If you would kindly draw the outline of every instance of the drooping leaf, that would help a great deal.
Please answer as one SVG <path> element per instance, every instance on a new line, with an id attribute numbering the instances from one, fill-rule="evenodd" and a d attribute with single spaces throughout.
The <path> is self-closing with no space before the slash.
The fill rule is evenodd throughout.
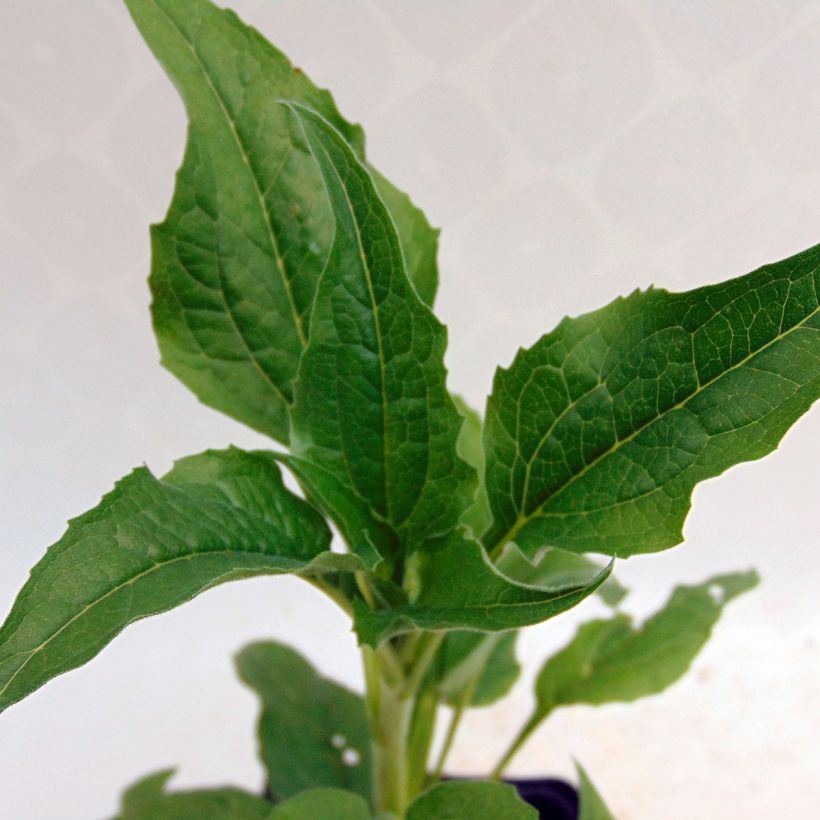
<path id="1" fill-rule="evenodd" d="M 594 786 L 587 773 L 581 765 L 576 762 L 576 769 L 579 779 L 579 813 L 578 820 L 616 820 Z"/>
<path id="2" fill-rule="evenodd" d="M 311 304 L 334 234 L 334 221 L 319 174 L 291 116 L 278 102 L 281 97 L 305 102 L 332 122 L 362 155 L 364 143 L 362 130 L 342 119 L 329 93 L 314 86 L 304 73 L 232 12 L 219 9 L 208 0 L 126 0 L 140 32 L 177 87 L 185 103 L 190 123 L 186 151 L 168 216 L 152 233 L 153 258 L 151 279 L 154 323 L 165 366 L 191 388 L 202 401 L 285 443 L 288 437 L 288 408 L 299 358 L 307 339 Z M 437 278 L 435 263 L 437 235 L 407 197 L 383 179 L 380 187 L 387 198 L 420 292 L 432 302 Z"/>
<path id="3" fill-rule="evenodd" d="M 482 439 L 483 423 L 480 415 L 459 396 L 454 396 L 455 403 L 464 420 L 457 443 L 457 454 L 474 469 L 479 478 L 472 503 L 461 515 L 460 524 L 466 527 L 475 539 L 479 539 L 492 523 L 492 516 L 483 479 L 485 468 L 485 459 Z"/>
<path id="4" fill-rule="evenodd" d="M 502 572 L 520 583 L 544 586 L 556 586 L 587 583 L 601 571 L 601 565 L 585 556 L 559 549 L 548 549 L 533 562 L 513 544 L 508 544 L 496 564 Z M 616 607 L 629 592 L 611 573 L 606 582 L 596 590 L 597 594 L 608 606 Z"/>
<path id="5" fill-rule="evenodd" d="M 166 611 L 222 582 L 262 574 L 340 572 L 364 569 L 357 557 L 329 552 L 330 533 L 319 512 L 285 489 L 277 463 L 268 452 L 244 452 L 233 448 L 184 458 L 160 481 L 142 466 L 117 483 L 96 508 L 71 521 L 67 531 L 34 568 L 0 631 L 0 711 L 57 675 L 88 662 L 127 625 L 140 618 Z"/>
<path id="6" fill-rule="evenodd" d="M 344 484 L 352 507 L 365 501 L 373 522 L 386 522 L 405 544 L 421 545 L 425 539 L 452 531 L 462 510 L 470 503 L 475 484 L 473 471 L 455 453 L 462 421 L 445 386 L 445 331 L 409 283 L 392 221 L 374 186 L 372 178 L 337 131 L 312 110 L 293 104 L 289 105 L 303 124 L 307 140 L 322 173 L 336 218 L 337 234 L 317 293 L 312 315 L 309 341 L 301 361 L 296 382 L 291 434 L 294 457 L 315 466 L 319 480 L 333 482 L 334 493 Z M 307 489 L 321 501 L 329 492 L 316 482 Z"/>
<path id="7" fill-rule="evenodd" d="M 628 615 L 620 614 L 608 620 L 596 620 L 582 625 L 571 642 L 545 663 L 536 682 L 536 706 L 532 721 L 538 722 L 558 707 L 577 703 L 598 704 L 616 701 L 628 702 L 662 691 L 682 677 L 707 640 L 725 605 L 739 595 L 755 586 L 758 580 L 757 573 L 748 572 L 716 576 L 699 585 L 677 587 L 664 607 L 639 627 L 634 627 Z"/>
<path id="8" fill-rule="evenodd" d="M 306 791 L 276 806 L 268 820 L 371 820 L 372 816 L 367 803 L 360 795 L 332 788 L 320 788 Z"/>
<path id="9" fill-rule="evenodd" d="M 651 289 L 616 301 L 597 312 L 566 320 L 529 349 L 520 351 L 510 369 L 497 371 L 486 420 L 487 488 L 495 521 L 484 542 L 492 552 L 511 540 L 531 555 L 546 545 L 622 556 L 668 548 L 678 543 L 694 486 L 738 463 L 762 457 L 772 451 L 788 429 L 820 394 L 820 316 L 817 297 L 820 278 L 820 246 L 732 281 L 683 293 Z"/>
<path id="10" fill-rule="evenodd" d="M 544 588 L 516 583 L 499 572 L 479 544 L 460 533 L 454 533 L 437 543 L 431 543 L 424 552 L 415 554 L 408 564 L 405 585 L 409 589 L 410 601 L 406 606 L 372 611 L 355 601 L 355 628 L 361 642 L 375 646 L 383 639 L 415 629 L 430 630 L 474 630 L 488 632 L 502 632 L 543 621 L 574 606 L 597 589 L 608 577 L 611 567 L 606 568 L 588 584 Z"/>
<path id="11" fill-rule="evenodd" d="M 237 669 L 242 680 L 258 694 L 262 703 L 258 732 L 261 757 L 266 768 L 268 783 L 277 799 L 287 799 L 306 789 L 333 787 L 356 792 L 369 798 L 371 792 L 370 735 L 364 703 L 359 695 L 338 684 L 319 675 L 303 657 L 287 646 L 272 642 L 248 645 L 236 658 Z"/>
<path id="12" fill-rule="evenodd" d="M 272 804 L 261 798 L 232 787 L 213 788 L 191 791 L 165 792 L 164 787 L 175 771 L 167 770 L 149 776 L 137 783 L 125 792 L 122 799 L 121 811 L 118 820 L 268 820 L 273 810 Z"/>
<path id="13" fill-rule="evenodd" d="M 454 631 L 447 634 L 439 650 L 431 672 L 431 681 L 443 702 L 454 707 L 459 703 L 466 689 L 472 689 L 466 705 L 473 707 L 487 706 L 504 697 L 510 690 L 519 676 L 521 668 L 516 657 L 517 632 L 493 633 L 487 636 L 479 632 Z"/>
<path id="14" fill-rule="evenodd" d="M 489 781 L 447 782 L 436 785 L 424 793 L 412 803 L 407 813 L 407 820 L 478 820 L 478 818 L 492 818 L 496 820 L 538 820 L 538 815 L 535 809 L 527 804 L 521 799 L 513 786 Z"/>

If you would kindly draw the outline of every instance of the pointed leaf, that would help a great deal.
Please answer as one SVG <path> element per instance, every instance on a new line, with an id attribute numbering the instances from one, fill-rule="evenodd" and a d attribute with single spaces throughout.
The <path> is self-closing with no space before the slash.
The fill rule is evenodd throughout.
<path id="1" fill-rule="evenodd" d="M 0 711 L 54 677 L 91 659 L 130 622 L 168 610 L 221 582 L 262 574 L 338 572 L 364 569 L 356 557 L 328 552 L 331 534 L 318 512 L 286 489 L 273 456 L 263 452 L 233 450 L 213 451 L 181 460 L 167 476 L 158 481 L 144 466 L 118 482 L 95 509 L 71 521 L 66 533 L 36 565 L 0 631 Z"/>
<path id="2" fill-rule="evenodd" d="M 541 587 L 516 583 L 499 572 L 480 545 L 459 533 L 455 533 L 440 542 L 430 545 L 425 552 L 415 554 L 408 566 L 406 584 L 410 590 L 410 603 L 405 606 L 380 610 L 370 610 L 356 602 L 356 630 L 361 642 L 375 646 L 386 638 L 416 629 L 431 630 L 467 629 L 488 632 L 506 631 L 543 621 L 574 606 L 597 589 L 608 577 L 611 567 L 607 567 L 588 584 L 557 587 Z"/>
<path id="3" fill-rule="evenodd" d="M 372 178 L 337 131 L 313 111 L 291 103 L 305 130 L 306 138 L 321 170 L 336 218 L 337 234 L 318 289 L 311 320 L 310 339 L 299 367 L 292 418 L 292 448 L 295 456 L 326 474 L 330 482 L 343 483 L 352 506 L 366 499 L 373 522 L 384 522 L 407 543 L 415 545 L 454 528 L 462 509 L 469 504 L 475 487 L 473 471 L 456 455 L 456 444 L 462 421 L 445 387 L 445 331 L 408 282 L 393 223 L 375 189 Z M 309 490 L 320 499 L 327 493 L 311 485 Z"/>
<path id="4" fill-rule="evenodd" d="M 272 641 L 248 645 L 236 658 L 237 669 L 242 680 L 258 694 L 263 704 L 258 730 L 261 757 L 266 768 L 268 783 L 277 799 L 286 799 L 304 790 L 321 787 L 338 787 L 369 797 L 371 791 L 370 735 L 364 703 L 359 695 L 338 684 L 319 675 L 307 661 L 291 648 Z"/>
<path id="5" fill-rule="evenodd" d="M 537 723 L 557 707 L 576 703 L 599 704 L 616 701 L 628 702 L 662 691 L 683 676 L 707 640 L 725 605 L 739 595 L 755 586 L 758 580 L 757 574 L 752 571 L 714 577 L 697 586 L 678 586 L 664 607 L 639 628 L 633 626 L 629 617 L 621 614 L 607 620 L 592 621 L 581 626 L 572 642 L 546 662 L 536 682 L 537 703 L 533 719 Z"/>
<path id="6" fill-rule="evenodd" d="M 273 805 L 261 798 L 231 787 L 213 788 L 193 791 L 167 792 L 163 788 L 173 774 L 173 769 L 149 776 L 128 789 L 123 796 L 119 820 L 268 820 L 273 810 Z"/>
<path id="7" fill-rule="evenodd" d="M 154 322 L 164 364 L 206 403 L 285 443 L 288 436 L 288 407 L 299 358 L 307 339 L 310 307 L 334 234 L 333 219 L 319 174 L 291 116 L 276 101 L 282 97 L 300 100 L 321 112 L 363 153 L 363 133 L 341 117 L 329 93 L 318 88 L 282 54 L 231 12 L 219 9 L 207 0 L 127 0 L 127 5 L 141 33 L 177 87 L 185 103 L 190 122 L 186 152 L 168 216 L 152 233 L 153 257 L 151 280 Z M 408 199 L 384 180 L 383 189 L 391 201 L 407 254 L 424 292 L 431 300 L 436 287 L 435 258 L 437 234 Z"/>
<path id="8" fill-rule="evenodd" d="M 276 806 L 268 820 L 371 820 L 371 814 L 368 805 L 361 796 L 337 789 L 324 788 L 305 791 Z"/>
<path id="9" fill-rule="evenodd" d="M 594 313 L 565 321 L 529 349 L 520 351 L 509 370 L 498 370 L 488 405 L 485 435 L 488 492 L 495 521 L 484 542 L 491 553 L 513 540 L 530 556 L 546 545 L 622 556 L 668 548 L 680 542 L 693 487 L 740 462 L 760 458 L 773 450 L 787 430 L 820 394 L 820 315 L 817 296 L 820 277 L 820 246 L 725 283 L 678 294 L 660 290 L 637 292 Z"/>
<path id="10" fill-rule="evenodd" d="M 496 820 L 538 820 L 538 812 L 521 799 L 513 786 L 489 781 L 444 782 L 431 788 L 412 803 L 407 814 L 407 820 L 478 820 L 478 818 L 492 818 Z"/>
<path id="11" fill-rule="evenodd" d="M 595 788 L 584 768 L 576 762 L 576 769 L 579 779 L 579 813 L 578 820 L 616 820 Z"/>

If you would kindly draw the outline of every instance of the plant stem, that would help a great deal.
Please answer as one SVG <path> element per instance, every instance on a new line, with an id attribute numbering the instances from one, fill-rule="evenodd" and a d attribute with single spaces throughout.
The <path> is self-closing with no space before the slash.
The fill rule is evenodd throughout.
<path id="1" fill-rule="evenodd" d="M 413 663 L 402 693 L 405 697 L 411 697 L 416 694 L 444 638 L 445 632 L 424 633 L 416 645 L 416 658 Z"/>
<path id="2" fill-rule="evenodd" d="M 431 687 L 424 687 L 416 697 L 412 714 L 408 739 L 408 783 L 410 800 L 423 791 L 427 783 L 427 765 L 438 711 L 439 699 L 437 692 Z"/>
<path id="3" fill-rule="evenodd" d="M 504 771 L 514 757 L 533 732 L 542 722 L 543 716 L 534 716 L 524 725 L 510 746 L 499 761 L 489 777 L 494 780 L 500 780 Z"/>

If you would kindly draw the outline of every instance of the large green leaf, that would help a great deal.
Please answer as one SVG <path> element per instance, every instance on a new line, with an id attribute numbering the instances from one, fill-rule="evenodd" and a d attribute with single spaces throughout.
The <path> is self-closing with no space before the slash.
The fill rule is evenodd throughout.
<path id="1" fill-rule="evenodd" d="M 290 114 L 277 102 L 281 98 L 301 100 L 327 117 L 362 154 L 364 133 L 341 117 L 329 93 L 314 86 L 302 71 L 231 12 L 217 8 L 208 0 L 125 0 L 138 28 L 183 97 L 190 123 L 186 152 L 168 215 L 152 232 L 153 257 L 151 281 L 154 323 L 165 366 L 191 388 L 202 401 L 285 443 L 288 437 L 287 407 L 292 398 L 292 383 L 308 333 L 309 317 L 317 283 L 334 236 L 334 221 L 319 174 Z M 380 188 L 388 200 L 420 293 L 432 302 L 437 279 L 435 264 L 437 234 L 408 199 L 380 176 Z"/>
<path id="2" fill-rule="evenodd" d="M 268 820 L 273 810 L 272 804 L 258 797 L 231 787 L 216 788 L 192 791 L 166 792 L 163 788 L 175 771 L 167 770 L 149 776 L 135 784 L 124 793 L 118 820 Z"/>
<path id="3" fill-rule="evenodd" d="M 336 130 L 312 110 L 292 104 L 323 176 L 336 218 L 336 237 L 315 298 L 308 345 L 300 362 L 292 418 L 292 448 L 296 458 L 315 466 L 317 479 L 307 489 L 321 501 L 329 495 L 322 485 L 331 481 L 334 491 L 346 490 L 350 506 L 361 507 L 364 501 L 373 523 L 386 522 L 405 544 L 420 545 L 426 539 L 452 531 L 463 508 L 470 504 L 475 484 L 473 470 L 457 456 L 456 443 L 463 422 L 445 386 L 445 330 L 409 284 L 392 220 L 376 191 L 371 177 Z M 337 505 L 325 505 L 331 515 Z"/>
<path id="4" fill-rule="evenodd" d="M 364 569 L 357 557 L 329 552 L 330 532 L 317 511 L 285 489 L 278 466 L 270 453 L 244 452 L 233 448 L 184 458 L 160 481 L 145 468 L 138 468 L 116 484 L 95 509 L 71 521 L 67 531 L 34 568 L 0 631 L 0 711 L 52 678 L 91 659 L 128 624 L 146 616 L 166 611 L 219 583 L 250 576 L 294 572 L 304 574 Z"/>
<path id="5" fill-rule="evenodd" d="M 487 632 L 502 632 L 541 622 L 574 606 L 597 589 L 608 577 L 611 567 L 607 567 L 588 583 L 545 587 L 520 584 L 503 575 L 489 560 L 481 545 L 460 533 L 454 533 L 437 543 L 431 543 L 424 552 L 416 553 L 408 564 L 405 585 L 409 589 L 410 601 L 407 605 L 379 610 L 369 610 L 356 600 L 356 619 L 355 628 L 361 642 L 375 646 L 383 639 L 416 629 L 429 630 L 456 630 L 463 629 Z"/>
<path id="6" fill-rule="evenodd" d="M 632 701 L 664 690 L 684 675 L 707 640 L 726 603 L 753 587 L 759 581 L 756 572 L 748 572 L 716 576 L 699 585 L 677 587 L 664 607 L 637 629 L 626 614 L 620 614 L 610 619 L 592 621 L 581 626 L 571 643 L 547 661 L 536 680 L 536 706 L 530 725 L 539 722 L 557 707 L 578 703 L 599 704 L 616 701 Z"/>
<path id="7" fill-rule="evenodd" d="M 616 301 L 597 312 L 564 321 L 531 348 L 519 352 L 509 370 L 498 370 L 488 405 L 485 435 L 488 492 L 495 521 L 484 542 L 492 552 L 512 540 L 530 555 L 545 545 L 624 556 L 679 544 L 694 485 L 740 462 L 760 458 L 773 450 L 786 431 L 820 394 L 820 315 L 818 308 L 820 246 L 726 283 L 677 294 L 651 289 Z"/>
<path id="8" fill-rule="evenodd" d="M 576 762 L 576 768 L 579 779 L 579 811 L 578 820 L 615 820 L 605 803 L 582 766 Z"/>
<path id="9" fill-rule="evenodd" d="M 521 800 L 513 786 L 486 781 L 448 782 L 434 786 L 415 800 L 411 805 L 407 813 L 407 820 L 477 820 L 484 818 L 495 820 L 537 820 L 538 814 L 535 809 Z"/>
<path id="10" fill-rule="evenodd" d="M 306 791 L 276 806 L 268 820 L 370 820 L 372 816 L 367 803 L 359 795 L 333 788 L 322 788 Z"/>
<path id="11" fill-rule="evenodd" d="M 322 787 L 335 787 L 357 792 L 369 798 L 371 790 L 370 736 L 364 704 L 360 696 L 344 687 L 319 675 L 303 657 L 287 646 L 272 642 L 248 645 L 235 659 L 241 679 L 259 694 L 262 706 L 258 732 L 261 757 L 265 765 L 269 785 L 277 799 L 286 799 L 306 789 Z"/>

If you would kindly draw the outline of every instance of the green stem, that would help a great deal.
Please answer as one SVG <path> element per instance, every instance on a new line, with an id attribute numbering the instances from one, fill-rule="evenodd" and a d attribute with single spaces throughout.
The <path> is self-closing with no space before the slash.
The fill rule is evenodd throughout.
<path id="1" fill-rule="evenodd" d="M 428 670 L 444 638 L 445 632 L 425 633 L 418 641 L 416 645 L 416 658 L 412 666 L 402 693 L 404 697 L 411 697 L 415 695 L 421 685 Z"/>
<path id="2" fill-rule="evenodd" d="M 465 711 L 472 699 L 481 676 L 484 670 L 482 665 L 470 679 L 462 691 L 454 710 L 433 776 L 433 783 L 440 781 L 446 762 Z"/>
<path id="3" fill-rule="evenodd" d="M 408 777 L 409 799 L 411 800 L 423 791 L 427 784 L 427 767 L 435 726 L 439 702 L 438 695 L 432 687 L 424 687 L 415 700 L 411 721 L 408 742 Z"/>
<path id="4" fill-rule="evenodd" d="M 534 715 L 522 728 L 510 746 L 494 768 L 489 779 L 496 780 L 501 779 L 504 771 L 526 741 L 542 721 L 544 716 L 538 715 Z"/>

